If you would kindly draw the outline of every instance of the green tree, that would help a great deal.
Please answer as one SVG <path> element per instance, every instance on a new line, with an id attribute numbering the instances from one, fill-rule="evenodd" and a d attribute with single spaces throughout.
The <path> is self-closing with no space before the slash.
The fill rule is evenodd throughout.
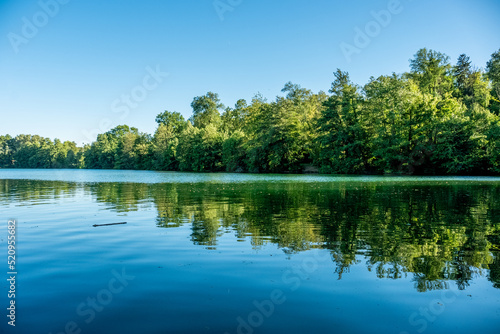
<path id="1" fill-rule="evenodd" d="M 177 159 L 177 148 L 181 134 L 187 129 L 188 123 L 180 113 L 166 111 L 156 116 L 156 122 L 158 123 L 158 127 L 154 134 L 150 148 L 152 157 L 151 167 L 152 169 L 174 171 L 179 169 L 179 163 Z"/>
<path id="2" fill-rule="evenodd" d="M 52 165 L 54 146 L 50 139 L 41 137 L 37 135 L 17 135 L 12 142 L 13 151 L 12 156 L 12 166 L 19 168 L 51 168 Z"/>
<path id="3" fill-rule="evenodd" d="M 486 69 L 486 74 L 488 78 L 491 82 L 491 91 L 492 101 L 490 110 L 497 115 L 500 115 L 500 49 L 492 54 L 490 59 L 487 64 Z"/>
<path id="4" fill-rule="evenodd" d="M 13 153 L 12 148 L 12 144 L 13 138 L 9 135 L 2 136 L 4 135 L 0 136 L 0 168 L 4 168 L 9 167 L 12 165 L 12 155 Z"/>
<path id="5" fill-rule="evenodd" d="M 110 169 L 134 169 L 136 161 L 136 153 L 134 150 L 135 141 L 139 135 L 138 129 L 133 127 L 131 128 L 126 125 L 120 125 L 103 134 L 99 134 L 96 142 L 92 143 L 91 148 L 86 150 L 85 158 L 89 160 L 89 163 L 86 163 L 87 168 Z"/>
<path id="6" fill-rule="evenodd" d="M 300 172 L 304 165 L 312 162 L 315 145 L 313 141 L 316 135 L 315 127 L 325 96 L 321 94 L 317 95 L 295 84 L 287 83 L 282 91 L 288 94 L 284 97 L 277 97 L 275 102 L 269 103 L 257 95 L 248 109 L 248 120 L 246 124 L 246 133 L 248 133 L 247 152 L 247 163 L 249 171 L 272 172 Z"/>
<path id="7" fill-rule="evenodd" d="M 183 171 L 210 172 L 223 171 L 224 167 L 222 160 L 222 146 L 225 139 L 224 133 L 221 133 L 214 124 L 209 124 L 205 127 L 200 129 L 189 124 L 187 128 L 182 134 L 179 140 L 179 144 L 177 150 L 177 158 L 179 162 L 179 168 Z"/>
<path id="8" fill-rule="evenodd" d="M 423 93 L 427 93 L 440 95 L 451 91 L 452 83 L 452 79 L 451 72 L 452 68 L 449 62 L 449 57 L 439 52 L 423 48 L 418 51 L 410 61 L 410 65 L 411 71 L 409 76 L 416 81 Z"/>
<path id="9" fill-rule="evenodd" d="M 319 141 L 321 145 L 321 150 L 319 154 L 318 161 L 322 172 L 344 174 L 353 173 L 361 173 L 369 169 L 368 163 L 369 153 L 367 149 L 367 137 L 362 118 L 362 111 L 363 99 L 357 86 L 352 83 L 349 78 L 349 74 L 338 69 L 334 74 L 335 79 L 330 90 L 331 95 L 324 103 L 324 107 L 318 121 L 319 131 Z"/>
<path id="10" fill-rule="evenodd" d="M 193 114 L 191 120 L 194 126 L 198 128 L 203 128 L 211 124 L 219 126 L 221 122 L 221 118 L 220 111 L 225 107 L 220 101 L 218 94 L 209 91 L 206 95 L 197 97 L 194 98 L 191 104 L 193 110 Z"/>
<path id="11" fill-rule="evenodd" d="M 470 76 L 472 73 L 472 67 L 470 59 L 467 55 L 461 54 L 457 61 L 457 65 L 453 69 L 454 82 L 456 87 L 459 92 L 459 96 L 470 95 L 472 94 L 471 90 L 470 81 Z"/>
<path id="12" fill-rule="evenodd" d="M 239 99 L 236 103 L 234 108 L 227 107 L 221 117 L 224 131 L 231 133 L 235 131 L 242 131 L 244 127 L 245 118 L 247 113 L 248 106 L 246 101 L 243 99 Z"/>
<path id="13" fill-rule="evenodd" d="M 488 108 L 491 99 L 488 84 L 482 72 L 473 68 L 469 57 L 463 54 L 458 57 L 457 65 L 453 69 L 454 84 L 457 91 L 456 96 L 462 100 L 469 109 L 473 108 L 474 104 L 478 104 L 484 108 Z"/>
<path id="14" fill-rule="evenodd" d="M 500 174 L 500 121 L 497 116 L 497 119 L 493 122 L 491 124 L 487 134 L 488 145 L 487 150 L 487 154 L 491 171 L 496 174 Z"/>
<path id="15" fill-rule="evenodd" d="M 52 148 L 51 157 L 52 155 L 51 168 L 79 168 L 81 165 L 81 149 L 76 146 L 76 143 L 67 141 L 63 143 L 59 139 L 55 139 Z"/>
<path id="16" fill-rule="evenodd" d="M 178 161 L 176 157 L 180 134 L 177 133 L 171 125 L 160 124 L 154 134 L 151 147 L 152 153 L 152 168 L 156 170 L 169 171 L 179 170 Z M 187 122 L 186 127 L 187 129 Z"/>
<path id="17" fill-rule="evenodd" d="M 372 153 L 370 164 L 382 172 L 396 172 L 411 173 L 414 161 L 418 135 L 421 127 L 418 123 L 418 113 L 422 96 L 416 83 L 411 79 L 394 74 L 390 76 L 382 76 L 376 79 L 372 78 L 364 88 L 366 99 L 364 116 L 365 115 L 368 132 L 370 137 L 368 145 Z"/>
<path id="18" fill-rule="evenodd" d="M 227 172 L 240 172 L 244 171 L 246 167 L 245 164 L 246 152 L 244 144 L 245 144 L 245 135 L 243 131 L 239 130 L 235 130 L 231 132 L 228 138 L 224 140 L 222 147 L 222 164 L 224 165 Z"/>
<path id="19" fill-rule="evenodd" d="M 166 111 L 162 113 L 158 115 L 157 115 L 155 120 L 158 125 L 160 126 L 162 125 L 169 126 L 176 135 L 179 135 L 183 131 L 185 130 L 187 126 L 187 122 L 181 114 L 177 112 L 172 112 Z"/>

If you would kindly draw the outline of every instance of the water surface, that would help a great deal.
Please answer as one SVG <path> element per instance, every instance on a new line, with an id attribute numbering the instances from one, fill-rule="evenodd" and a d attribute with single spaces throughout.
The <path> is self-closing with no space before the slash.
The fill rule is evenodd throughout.
<path id="1" fill-rule="evenodd" d="M 500 178 L 343 177 L 331 176 L 168 173 L 127 171 L 49 170 L 0 170 L 0 212 L 5 225 L 10 217 L 18 220 L 17 331 L 12 331 L 5 320 L 0 323 L 2 332 L 31 333 L 63 333 L 78 329 L 83 333 L 417 333 L 499 333 L 500 322 Z M 97 227 L 92 225 L 127 221 L 124 225 Z M 2 304 L 7 304 L 7 283 L 3 283 Z M 6 226 L 0 242 L 6 254 Z"/>

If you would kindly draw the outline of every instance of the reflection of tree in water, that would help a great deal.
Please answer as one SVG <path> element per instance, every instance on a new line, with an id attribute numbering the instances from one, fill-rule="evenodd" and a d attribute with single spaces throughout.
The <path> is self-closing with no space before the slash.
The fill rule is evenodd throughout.
<path id="1" fill-rule="evenodd" d="M 196 244 L 216 246 L 218 237 L 229 230 L 239 238 L 249 237 L 255 248 L 270 242 L 275 243 L 287 253 L 303 251 L 316 247 L 330 249 L 339 279 L 353 265 L 361 262 L 360 258 L 365 257 L 367 268 L 381 278 L 396 279 L 412 274 L 415 286 L 420 291 L 447 288 L 449 280 L 454 280 L 460 289 L 466 288 L 474 277 L 485 274 L 484 269 L 493 268 L 489 276 L 493 276 L 495 263 L 491 252 L 493 244 L 499 244 L 488 239 L 499 225 L 491 211 L 497 188 L 481 186 L 476 188 L 457 186 L 450 187 L 361 184 L 354 185 L 340 184 L 333 185 L 317 184 L 244 184 L 233 188 L 220 185 L 200 184 L 200 189 L 187 191 L 180 185 L 174 203 L 170 199 L 165 209 L 158 207 L 161 217 L 168 216 L 168 221 L 175 221 L 187 217 L 192 217 L 193 240 Z M 164 199 L 154 203 L 166 203 Z"/>
<path id="2" fill-rule="evenodd" d="M 500 289 L 500 251 L 495 251 L 494 254 L 495 254 L 495 258 L 493 262 L 489 267 L 489 279 L 493 284 L 494 287 Z"/>
<path id="3" fill-rule="evenodd" d="M 146 184 L 126 183 L 97 183 L 86 185 L 86 188 L 90 191 L 92 195 L 96 196 L 96 200 L 101 203 L 106 203 L 110 209 L 116 210 L 118 212 L 127 212 L 140 210 L 142 206 L 147 206 L 148 200 L 148 187 Z"/>
<path id="4" fill-rule="evenodd" d="M 500 289 L 500 227 L 498 223 L 495 230 L 488 236 L 488 240 L 492 243 L 492 250 L 493 260 L 489 267 L 489 279 L 493 284 L 494 287 Z"/>
<path id="5" fill-rule="evenodd" d="M 64 198 L 76 197 L 81 188 L 78 184 L 74 183 L 51 181 L 18 180 L 17 180 L 0 179 L 0 204 L 12 202 L 17 203 L 17 205 L 33 205 L 53 203 L 59 199 Z"/>
<path id="6" fill-rule="evenodd" d="M 83 186 L 65 182 L 0 180 L 0 198 L 8 199 L 17 196 L 24 201 L 48 201 L 64 196 L 72 196 L 81 191 L 89 193 L 99 202 L 118 212 L 136 211 L 153 204 L 158 212 L 156 224 L 160 227 L 171 228 L 185 225 L 191 227 L 191 239 L 194 244 L 216 249 L 220 237 L 226 233 L 234 234 L 238 240 L 249 239 L 254 248 L 258 248 L 270 243 L 275 244 L 289 254 L 316 248 L 330 249 L 339 279 L 354 265 L 365 262 L 368 270 L 374 272 L 379 278 L 394 279 L 411 276 L 418 291 L 446 289 L 450 281 L 454 281 L 460 289 L 465 289 L 475 277 L 486 275 L 496 288 L 500 288 L 500 203 L 500 187 L 492 185 L 452 185 L 388 183 L 250 183 L 226 184 L 208 183 L 186 184 L 148 184 L 100 183 Z"/>

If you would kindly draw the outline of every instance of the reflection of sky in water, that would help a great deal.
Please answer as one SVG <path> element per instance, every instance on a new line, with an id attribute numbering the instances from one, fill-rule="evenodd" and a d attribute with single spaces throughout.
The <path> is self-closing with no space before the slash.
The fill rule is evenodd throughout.
<path id="1" fill-rule="evenodd" d="M 239 317 L 248 321 L 248 316 L 277 289 L 286 298 L 254 333 L 291 332 L 416 333 L 426 325 L 425 333 L 470 332 L 495 333 L 500 326 L 500 202 L 500 188 L 495 179 L 447 178 L 448 184 L 427 178 L 400 178 L 296 176 L 168 173 L 113 171 L 56 171 L 55 177 L 48 171 L 0 171 L 0 199 L 2 216 L 18 219 L 18 275 L 19 330 L 60 333 L 68 321 L 75 321 L 83 332 L 130 333 L 182 332 L 191 333 L 237 333 Z M 122 267 L 136 278 L 88 323 L 76 311 L 79 305 L 96 296 Z M 76 182 L 20 180 L 6 178 L 29 178 L 71 180 Z M 95 228 L 91 225 L 127 221 L 126 225 Z M 426 321 L 420 309 L 436 310 Z"/>

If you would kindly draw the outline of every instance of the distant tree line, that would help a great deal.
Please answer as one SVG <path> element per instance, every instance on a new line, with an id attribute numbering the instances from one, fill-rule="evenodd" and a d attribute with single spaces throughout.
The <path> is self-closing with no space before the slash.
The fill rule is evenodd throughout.
<path id="1" fill-rule="evenodd" d="M 308 169 L 325 173 L 352 174 L 376 174 L 391 173 L 432 175 L 436 174 L 479 175 L 500 174 L 500 49 L 492 55 L 484 70 L 475 68 L 466 54 L 460 55 L 455 66 L 451 64 L 448 56 L 432 50 L 422 49 L 410 60 L 410 72 L 370 78 L 365 86 L 361 87 L 351 82 L 348 73 L 337 69 L 329 94 L 322 92 L 316 94 L 295 84 L 287 83 L 281 91 L 285 94 L 270 102 L 258 94 L 249 102 L 240 99 L 233 107 L 224 107 L 217 94 L 211 92 L 193 99 L 191 104 L 193 115 L 187 120 L 178 112 L 165 111 L 156 117 L 158 127 L 153 135 L 142 133 L 133 127 L 122 125 L 98 136 L 96 142 L 79 148 L 72 142 L 53 141 L 36 135 L 0 136 L 0 167 L 35 168 L 75 168 L 160 170 L 164 171 L 298 173 Z"/>

